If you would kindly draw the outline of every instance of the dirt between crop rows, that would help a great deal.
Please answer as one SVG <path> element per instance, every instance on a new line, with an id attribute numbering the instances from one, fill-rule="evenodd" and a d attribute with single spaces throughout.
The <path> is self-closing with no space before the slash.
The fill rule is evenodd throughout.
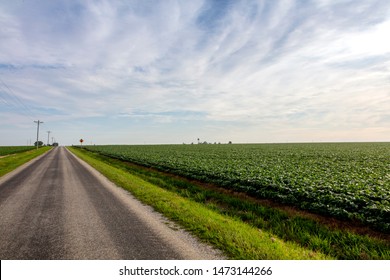
<path id="1" fill-rule="evenodd" d="M 156 169 L 152 167 L 147 167 L 134 163 L 115 159 L 127 165 L 158 173 L 175 179 L 184 181 L 206 189 L 210 189 L 240 199 L 257 203 L 263 206 L 275 208 L 285 212 L 290 217 L 298 216 L 312 220 L 324 225 L 333 230 L 348 231 L 361 235 L 365 235 L 371 237 L 390 243 L 390 235 L 373 229 L 365 225 L 359 221 L 344 221 L 331 217 L 305 211 L 293 206 L 282 204 L 269 199 L 262 199 L 251 196 L 242 192 L 233 191 L 217 185 L 183 177 L 178 175 Z"/>

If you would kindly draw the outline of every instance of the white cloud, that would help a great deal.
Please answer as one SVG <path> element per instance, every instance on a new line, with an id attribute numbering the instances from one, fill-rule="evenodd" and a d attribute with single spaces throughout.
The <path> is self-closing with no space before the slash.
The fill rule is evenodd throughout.
<path id="1" fill-rule="evenodd" d="M 83 119 L 97 130 L 107 128 L 108 123 L 100 124 L 96 118 L 119 118 L 123 126 L 132 126 L 131 121 L 144 122 L 145 135 L 151 135 L 145 131 L 154 124 L 177 125 L 177 129 L 183 129 L 179 124 L 219 128 L 226 133 L 226 127 L 237 133 L 236 138 L 262 141 L 286 141 L 279 132 L 293 130 L 305 140 L 312 129 L 320 140 L 322 131 L 330 138 L 340 133 L 338 127 L 377 131 L 375 135 L 383 140 L 389 128 L 389 52 L 390 4 L 386 1 L 343 1 L 316 1 L 303 3 L 291 1 L 261 2 L 253 1 L 214 3 L 209 1 L 119 2 L 106 1 L 74 2 L 63 1 L 56 4 L 43 1 L 33 6 L 30 2 L 0 4 L 0 37 L 3 42 L 0 46 L 0 76 L 31 109 L 34 118 L 47 118 L 58 124 Z M 7 114 L 0 126 L 8 122 L 19 124 L 23 120 Z M 252 131 L 269 131 L 267 138 L 261 133 Z"/>

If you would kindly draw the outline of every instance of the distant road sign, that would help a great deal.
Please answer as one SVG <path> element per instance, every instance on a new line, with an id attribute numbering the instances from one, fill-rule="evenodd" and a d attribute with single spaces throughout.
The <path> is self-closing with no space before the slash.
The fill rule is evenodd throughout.
<path id="1" fill-rule="evenodd" d="M 82 139 L 79 140 L 81 144 L 85 141 Z"/>

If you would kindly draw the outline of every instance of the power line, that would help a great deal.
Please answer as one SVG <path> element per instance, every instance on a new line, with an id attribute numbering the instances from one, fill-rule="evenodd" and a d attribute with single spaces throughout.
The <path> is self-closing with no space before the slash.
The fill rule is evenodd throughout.
<path id="1" fill-rule="evenodd" d="M 4 103 L 11 106 L 15 106 L 11 104 L 10 104 L 5 97 L 2 97 L 4 96 L 0 94 L 0 96 Z M 5 91 L 3 92 L 9 96 L 9 93 L 8 95 Z M 5 87 L 1 85 L 0 85 L 1 87 Z"/>
<path id="2" fill-rule="evenodd" d="M 4 104 L 10 105 L 12 104 L 9 104 L 7 100 L 0 94 L 0 98 L 1 98 Z"/>
<path id="3" fill-rule="evenodd" d="M 0 94 L 1 100 L 6 104 L 11 107 L 13 107 L 17 110 L 24 114 L 27 117 L 37 124 L 37 135 L 36 146 L 38 150 L 39 142 L 39 126 L 44 122 L 39 120 L 37 121 L 34 120 L 34 114 L 31 110 L 15 93 L 0 77 L 0 90 L 6 95 L 4 96 Z M 50 134 L 50 131 L 47 133 Z M 49 139 L 49 135 L 48 134 L 48 139 Z M 7 99 L 6 97 L 8 97 L 8 101 Z M 49 144 L 49 140 L 48 141 Z"/>
<path id="4" fill-rule="evenodd" d="M 4 81 L 0 78 L 1 85 L 4 90 L 3 91 L 8 97 L 10 101 L 13 101 L 13 104 L 9 103 L 4 97 L 0 95 L 3 101 L 10 106 L 12 106 L 16 109 L 24 109 L 27 111 L 22 110 L 22 113 L 26 116 L 32 120 L 34 115 L 30 109 L 14 92 Z"/>

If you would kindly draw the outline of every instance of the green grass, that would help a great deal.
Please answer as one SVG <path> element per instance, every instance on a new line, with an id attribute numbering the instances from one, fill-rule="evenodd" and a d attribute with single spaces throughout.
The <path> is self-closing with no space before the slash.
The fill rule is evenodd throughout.
<path id="1" fill-rule="evenodd" d="M 88 153 L 88 155 L 98 160 L 106 163 L 125 172 L 130 173 L 166 190 L 175 193 L 179 196 L 200 204 L 214 212 L 246 223 L 262 232 L 266 232 L 287 242 L 292 242 L 311 250 L 322 253 L 337 259 L 390 259 L 390 245 L 388 242 L 342 230 L 338 230 L 332 229 L 318 222 L 308 218 L 297 215 L 292 215 L 281 210 L 270 207 L 263 206 L 251 200 L 219 191 L 214 188 L 205 188 L 182 178 L 169 175 L 149 169 L 144 168 L 115 159 L 96 154 Z M 79 152 L 87 153 L 84 150 Z"/>
<path id="2" fill-rule="evenodd" d="M 32 146 L 0 146 L 0 156 L 3 156 L 16 153 L 22 152 L 34 149 L 36 147 Z"/>
<path id="3" fill-rule="evenodd" d="M 129 191 L 140 200 L 147 204 L 151 205 L 154 209 L 179 224 L 196 235 L 203 240 L 222 250 L 230 259 L 276 259 L 280 260 L 285 259 L 331 259 L 325 254 L 302 247 L 293 242 L 285 241 L 279 238 L 275 235 L 265 230 L 260 230 L 252 225 L 244 222 L 237 217 L 227 215 L 214 210 L 202 203 L 182 196 L 178 193 L 171 190 L 160 187 L 153 183 L 147 181 L 109 162 L 104 162 L 103 157 L 72 147 L 68 147 L 72 152 L 95 168 L 105 176 L 116 184 Z"/>
<path id="4" fill-rule="evenodd" d="M 380 230 L 385 233 L 390 233 L 390 176 L 389 172 L 390 158 L 390 143 L 305 143 L 303 144 L 244 144 L 222 145 L 125 145 L 85 146 L 85 148 L 112 157 L 150 167 L 189 178 L 215 184 L 227 189 L 246 193 L 254 197 L 269 199 L 315 213 L 351 221 L 357 220 L 375 229 Z"/>
<path id="5" fill-rule="evenodd" d="M 19 152 L 15 154 L 11 154 L 7 156 L 0 158 L 0 176 L 2 176 L 34 158 L 42 154 L 51 149 L 51 147 L 42 147 L 37 150 L 35 149 L 31 149 L 27 151 L 23 152 Z"/>

